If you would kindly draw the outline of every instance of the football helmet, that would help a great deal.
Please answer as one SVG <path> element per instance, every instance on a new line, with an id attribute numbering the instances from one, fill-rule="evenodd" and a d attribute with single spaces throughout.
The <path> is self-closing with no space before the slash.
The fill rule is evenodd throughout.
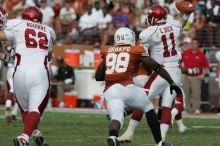
<path id="1" fill-rule="evenodd" d="M 22 19 L 27 20 L 34 22 L 40 22 L 41 24 L 42 20 L 42 14 L 39 8 L 32 6 L 28 6 L 30 7 L 25 8 L 22 13 Z"/>
<path id="2" fill-rule="evenodd" d="M 158 5 L 155 5 L 151 7 L 148 12 L 147 17 L 147 24 L 150 25 L 154 25 L 156 24 L 165 22 L 167 16 L 167 12 L 166 11 L 162 6 Z"/>
<path id="3" fill-rule="evenodd" d="M 114 37 L 115 45 L 133 45 L 131 46 L 135 45 L 135 33 L 130 29 L 125 27 L 121 27 L 123 28 L 120 28 L 115 32 Z"/>
<path id="4" fill-rule="evenodd" d="M 0 5 L 0 27 L 6 26 L 5 25 L 6 21 L 7 23 L 8 15 L 3 7 L 3 6 Z"/>

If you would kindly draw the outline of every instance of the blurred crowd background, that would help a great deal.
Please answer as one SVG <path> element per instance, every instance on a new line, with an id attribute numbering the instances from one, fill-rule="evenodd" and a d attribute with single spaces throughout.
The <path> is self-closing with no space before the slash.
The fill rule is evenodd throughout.
<path id="1" fill-rule="evenodd" d="M 170 19 L 178 17 L 174 7 L 174 2 L 177 0 L 112 0 L 114 1 L 106 0 L 2 0 L 1 3 L 5 6 L 10 18 L 20 18 L 23 8 L 29 6 L 38 6 L 42 11 L 44 16 L 43 19 L 43 24 L 49 25 L 55 29 L 57 36 L 56 44 L 90 44 L 88 45 L 99 44 L 100 46 L 113 44 L 113 34 L 117 28 L 124 26 L 132 28 L 137 34 L 146 27 L 145 24 L 146 13 L 150 6 L 157 4 L 164 6 L 168 13 L 167 19 Z M 199 42 L 201 46 L 210 47 L 216 47 L 220 46 L 220 29 L 218 29 L 220 25 L 220 9 L 219 11 L 220 0 L 189 0 L 196 6 L 195 11 L 191 16 L 186 26 L 181 40 L 183 43 L 189 41 L 189 38 L 196 38 Z"/>
<path id="2" fill-rule="evenodd" d="M 167 19 L 179 19 L 175 7 L 175 2 L 178 0 L 0 0 L 0 3 L 5 7 L 10 19 L 16 18 L 21 19 L 22 10 L 28 6 L 36 6 L 40 8 L 43 14 L 43 19 L 42 23 L 51 27 L 55 30 L 57 38 L 55 42 L 55 46 L 60 46 L 61 50 L 66 45 L 74 45 L 78 44 L 83 45 L 90 45 L 94 49 L 99 49 L 104 46 L 114 44 L 114 34 L 117 28 L 125 26 L 130 28 L 135 31 L 138 41 L 138 36 L 141 31 L 146 28 L 146 19 L 148 10 L 153 4 L 158 4 L 164 7 L 168 11 Z M 212 100 L 212 103 L 216 104 L 215 107 L 220 107 L 219 91 L 215 80 L 217 67 L 217 61 L 214 55 L 220 46 L 220 0 L 187 0 L 195 4 L 195 11 L 191 15 L 183 31 L 179 41 L 179 45 L 183 52 L 190 48 L 195 48 L 195 50 L 202 50 L 205 54 L 210 64 L 206 63 L 201 65 L 206 71 L 202 74 L 203 75 L 195 78 L 200 80 L 199 84 L 194 87 L 201 86 L 200 92 L 196 93 L 197 101 L 194 101 L 199 105 L 198 100 L 205 104 Z M 54 55 L 52 60 L 52 67 L 56 66 L 57 74 L 52 74 L 52 80 L 59 81 L 59 75 L 64 82 L 63 71 L 59 72 L 60 59 L 62 64 L 66 62 Z M 68 78 L 72 78 L 71 85 L 75 84 L 74 71 L 68 69 L 69 73 Z M 0 92 L 0 97 L 4 95 L 2 90 Z M 207 109 L 211 110 L 210 106 L 203 108 Z M 207 76 L 215 78 L 208 79 Z M 61 93 L 65 92 L 64 87 Z M 213 72 L 215 75 L 211 76 Z M 57 92 L 58 88 L 54 90 Z M 189 58 L 187 61 L 190 62 Z"/>

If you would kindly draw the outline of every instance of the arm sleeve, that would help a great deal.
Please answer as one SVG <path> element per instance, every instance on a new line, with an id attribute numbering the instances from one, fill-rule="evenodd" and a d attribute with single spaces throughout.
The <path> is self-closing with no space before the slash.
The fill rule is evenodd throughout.
<path id="1" fill-rule="evenodd" d="M 21 21 L 14 19 L 11 20 L 9 20 L 6 24 L 6 29 L 4 31 L 8 39 L 11 40 L 15 39 L 16 35 L 15 34 L 19 31 L 16 29 L 18 25 L 22 23 Z"/>
<path id="2" fill-rule="evenodd" d="M 208 59 L 205 55 L 204 53 L 204 68 L 209 68 L 209 63 Z"/>

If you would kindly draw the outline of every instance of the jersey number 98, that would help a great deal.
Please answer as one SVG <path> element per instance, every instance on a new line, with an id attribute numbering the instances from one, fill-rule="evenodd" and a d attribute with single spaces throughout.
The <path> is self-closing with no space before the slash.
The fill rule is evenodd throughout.
<path id="1" fill-rule="evenodd" d="M 107 68 L 106 70 L 106 74 L 112 74 L 115 70 L 118 73 L 126 72 L 127 70 L 127 69 L 129 62 L 130 57 L 129 53 L 123 52 L 119 53 L 118 55 L 114 53 L 108 53 L 108 55 L 106 57 L 106 64 Z"/>

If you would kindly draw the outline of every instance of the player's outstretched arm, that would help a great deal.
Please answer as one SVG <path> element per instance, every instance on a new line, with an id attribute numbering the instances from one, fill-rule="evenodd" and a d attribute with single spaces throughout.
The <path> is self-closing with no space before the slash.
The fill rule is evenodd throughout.
<path id="1" fill-rule="evenodd" d="M 177 93 L 178 96 L 182 96 L 182 92 L 180 88 L 176 85 L 172 79 L 169 74 L 163 67 L 150 57 L 148 56 L 144 56 L 146 57 L 142 57 L 141 60 L 144 66 L 147 68 L 151 69 L 156 72 L 162 77 L 169 82 L 170 86 L 170 89 L 171 95 L 173 90 Z"/>
<path id="2" fill-rule="evenodd" d="M 190 16 L 190 15 L 194 10 L 194 6 L 191 2 L 183 0 L 179 1 L 178 0 L 175 4 L 176 8 L 176 10 L 179 14 L 181 17 L 180 17 L 181 19 L 182 27 L 184 27 Z"/>
<path id="3" fill-rule="evenodd" d="M 95 75 L 96 82 L 97 81 L 104 81 L 105 79 L 105 61 L 103 60 L 99 65 L 97 68 Z"/>

